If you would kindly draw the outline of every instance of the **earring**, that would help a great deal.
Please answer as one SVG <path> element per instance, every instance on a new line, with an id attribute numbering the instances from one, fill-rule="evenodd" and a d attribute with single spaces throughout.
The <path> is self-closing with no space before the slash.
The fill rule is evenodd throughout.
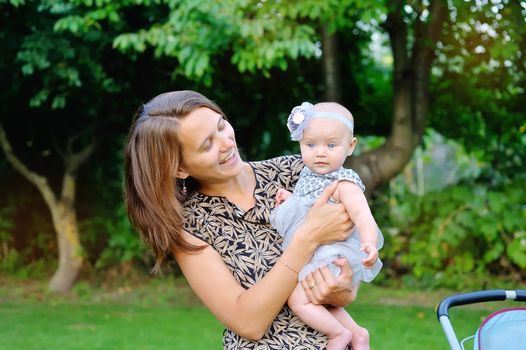
<path id="1" fill-rule="evenodd" d="M 182 194 L 186 196 L 187 192 L 186 183 L 185 184 L 185 179 L 182 179 Z"/>

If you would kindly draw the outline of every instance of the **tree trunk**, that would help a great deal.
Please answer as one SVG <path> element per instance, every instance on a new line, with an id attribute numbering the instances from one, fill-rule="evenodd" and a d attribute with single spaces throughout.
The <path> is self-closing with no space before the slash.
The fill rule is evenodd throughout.
<path id="1" fill-rule="evenodd" d="M 62 196 L 58 202 L 50 208 L 57 239 L 59 256 L 58 268 L 53 275 L 48 285 L 49 289 L 54 292 L 63 293 L 69 291 L 74 284 L 82 266 L 83 260 L 81 244 L 75 209 L 75 189 L 76 185 L 74 175 L 66 173 L 64 176 Z"/>
<path id="2" fill-rule="evenodd" d="M 75 197 L 76 185 L 74 173 L 83 162 L 87 159 L 94 149 L 94 142 L 86 147 L 80 152 L 75 154 L 70 153 L 65 157 L 66 169 L 63 179 L 61 195 L 59 201 L 49 185 L 46 178 L 28 169 L 14 154 L 11 146 L 5 134 L 4 128 L 0 125 L 0 144 L 7 158 L 14 168 L 29 181 L 35 185 L 43 197 L 50 211 L 54 227 L 56 233 L 59 258 L 58 267 L 51 279 L 48 285 L 50 291 L 60 293 L 67 292 L 74 284 L 83 263 L 82 251 L 78 226 L 76 217 L 75 202 Z"/>
<path id="3" fill-rule="evenodd" d="M 421 141 L 427 116 L 429 101 L 428 95 L 432 61 L 434 57 L 433 50 L 440 36 L 447 6 L 444 0 L 432 1 L 429 6 L 430 20 L 426 23 L 420 21 L 418 15 L 412 31 L 408 30 L 402 14 L 404 1 L 398 0 L 392 7 L 388 15 L 385 25 L 390 37 L 393 59 L 393 114 L 391 132 L 384 145 L 376 149 L 348 159 L 345 166 L 353 168 L 359 173 L 367 189 L 366 195 L 370 196 L 375 189 L 384 184 L 403 170 Z M 408 46 L 410 31 L 414 36 L 412 50 Z"/>
<path id="4" fill-rule="evenodd" d="M 341 82 L 339 65 L 338 60 L 338 49 L 336 33 L 331 33 L 328 31 L 326 26 L 322 26 L 321 30 L 322 48 L 323 51 L 322 56 L 322 61 L 324 78 L 325 88 L 325 101 L 342 102 L 341 91 Z"/>

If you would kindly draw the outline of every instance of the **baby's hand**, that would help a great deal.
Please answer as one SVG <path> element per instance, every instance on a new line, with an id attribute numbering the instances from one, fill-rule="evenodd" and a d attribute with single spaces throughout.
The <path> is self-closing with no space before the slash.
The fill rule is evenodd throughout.
<path id="1" fill-rule="evenodd" d="M 278 190 L 276 194 L 276 208 L 289 198 L 291 196 L 291 192 L 288 191 L 282 188 Z"/>
<path id="2" fill-rule="evenodd" d="M 366 252 L 364 253 L 368 253 L 366 258 L 362 260 L 362 264 L 363 264 L 365 268 L 372 268 L 375 262 L 377 261 L 378 257 L 378 250 L 375 243 L 373 242 L 365 242 L 361 244 L 361 246 L 360 250 Z"/>

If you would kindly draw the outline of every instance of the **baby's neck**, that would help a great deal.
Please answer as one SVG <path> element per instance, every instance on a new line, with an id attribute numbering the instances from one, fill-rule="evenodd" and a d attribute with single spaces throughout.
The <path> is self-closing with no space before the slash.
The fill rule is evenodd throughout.
<path id="1" fill-rule="evenodd" d="M 321 173 L 317 172 L 316 170 L 312 169 L 311 168 L 307 166 L 307 168 L 311 173 L 322 176 L 325 175 L 330 174 L 337 171 L 343 167 L 340 167 L 336 169 L 331 170 L 327 172 Z"/>

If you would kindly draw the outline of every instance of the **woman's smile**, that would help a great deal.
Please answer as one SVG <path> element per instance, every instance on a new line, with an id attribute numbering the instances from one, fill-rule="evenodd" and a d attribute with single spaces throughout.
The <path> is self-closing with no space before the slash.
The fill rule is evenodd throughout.
<path id="1" fill-rule="evenodd" d="M 226 157 L 220 163 L 220 165 L 225 165 L 225 164 L 229 165 L 237 160 L 237 154 L 235 148 L 232 148 Z"/>

